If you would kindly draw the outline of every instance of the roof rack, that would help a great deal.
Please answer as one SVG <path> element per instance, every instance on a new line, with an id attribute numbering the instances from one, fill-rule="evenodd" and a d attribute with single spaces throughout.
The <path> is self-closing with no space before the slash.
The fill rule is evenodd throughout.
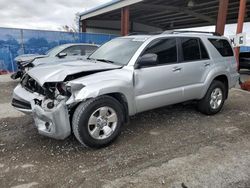
<path id="1" fill-rule="evenodd" d="M 184 30 L 176 31 L 178 30 L 165 30 L 167 31 L 163 31 L 149 32 L 134 32 L 129 34 L 129 36 L 134 35 L 153 35 L 168 34 L 183 33 L 197 33 L 208 34 L 216 36 L 222 36 L 219 33 L 215 32 L 210 32 L 200 31 Z"/>
<path id="2" fill-rule="evenodd" d="M 219 33 L 215 32 L 211 32 L 199 31 L 185 30 L 175 31 L 177 30 L 168 30 L 161 33 L 163 34 L 167 34 L 182 33 L 195 33 L 210 34 L 216 36 L 221 36 Z"/>
<path id="3" fill-rule="evenodd" d="M 135 35 L 157 35 L 162 34 L 162 31 L 157 31 L 153 32 L 133 32 L 128 34 L 128 36 Z"/>

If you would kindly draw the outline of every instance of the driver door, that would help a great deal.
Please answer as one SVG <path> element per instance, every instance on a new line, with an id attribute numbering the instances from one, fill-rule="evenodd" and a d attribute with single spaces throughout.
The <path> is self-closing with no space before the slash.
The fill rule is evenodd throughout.
<path id="1" fill-rule="evenodd" d="M 158 55 L 157 65 L 146 67 L 142 67 L 135 69 L 134 73 L 135 85 L 135 99 L 136 103 L 137 113 L 140 112 L 172 104 L 177 103 L 182 101 L 183 95 L 182 79 L 181 78 L 182 68 L 178 62 L 178 55 L 177 41 L 175 37 L 168 38 L 158 39 L 154 41 L 149 45 L 141 56 L 145 54 L 153 53 Z"/>

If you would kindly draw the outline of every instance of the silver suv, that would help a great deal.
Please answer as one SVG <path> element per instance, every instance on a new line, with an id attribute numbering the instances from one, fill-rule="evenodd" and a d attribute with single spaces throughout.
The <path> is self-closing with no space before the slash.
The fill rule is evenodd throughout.
<path id="1" fill-rule="evenodd" d="M 175 31 L 154 35 L 134 35 L 113 39 L 96 50 L 87 60 L 67 62 L 59 64 L 34 68 L 28 71 L 14 91 L 12 104 L 16 109 L 26 113 L 32 113 L 39 133 L 57 139 L 65 139 L 73 132 L 75 136 L 83 145 L 91 147 L 102 147 L 111 143 L 119 134 L 124 123 L 128 122 L 129 116 L 151 109 L 192 100 L 197 101 L 198 111 L 211 116 L 219 112 L 228 96 L 229 89 L 235 86 L 239 76 L 233 50 L 227 38 L 212 33 L 180 32 Z"/>

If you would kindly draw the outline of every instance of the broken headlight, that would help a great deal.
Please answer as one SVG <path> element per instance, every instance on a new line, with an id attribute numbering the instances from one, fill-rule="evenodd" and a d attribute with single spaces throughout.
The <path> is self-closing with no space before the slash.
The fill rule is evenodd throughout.
<path id="1" fill-rule="evenodd" d="M 70 96 L 71 94 L 71 87 L 66 85 L 66 84 L 62 82 L 63 83 L 58 83 L 57 85 L 57 89 L 60 94 L 64 96 Z"/>

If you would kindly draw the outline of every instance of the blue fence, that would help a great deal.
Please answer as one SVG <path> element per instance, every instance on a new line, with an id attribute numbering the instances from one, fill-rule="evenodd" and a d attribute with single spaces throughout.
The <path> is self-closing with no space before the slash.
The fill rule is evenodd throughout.
<path id="1" fill-rule="evenodd" d="M 250 46 L 243 46 L 240 48 L 240 52 L 250 52 Z"/>
<path id="2" fill-rule="evenodd" d="M 87 43 L 102 44 L 118 36 L 113 35 L 102 34 L 86 33 L 74 33 L 54 31 L 29 30 L 24 29 L 20 29 L 0 28 L 0 71 L 12 72 L 16 70 L 16 66 L 14 62 L 14 58 L 19 55 L 24 54 L 43 54 L 52 48 L 58 45 L 69 43 Z"/>

